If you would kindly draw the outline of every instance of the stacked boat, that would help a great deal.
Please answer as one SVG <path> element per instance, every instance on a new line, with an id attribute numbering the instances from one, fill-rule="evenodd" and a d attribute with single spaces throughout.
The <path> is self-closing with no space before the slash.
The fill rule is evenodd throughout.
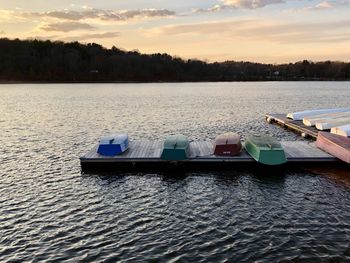
<path id="1" fill-rule="evenodd" d="M 325 109 L 309 110 L 297 112 L 288 113 L 286 117 L 294 120 L 300 121 L 307 117 L 315 116 L 325 114 L 337 113 L 348 112 L 350 111 L 350 108 L 333 108 L 331 109 Z"/>
<path id="2" fill-rule="evenodd" d="M 314 110 L 310 110 L 298 112 L 288 113 L 286 117 L 298 121 L 302 121 L 304 125 L 310 127 L 315 126 L 318 130 L 322 131 L 329 130 L 332 132 L 330 133 L 341 135 L 345 137 L 349 137 L 350 133 L 350 108 L 345 108 L 323 109 Z"/>
<path id="3" fill-rule="evenodd" d="M 331 132 L 332 134 L 336 134 L 344 137 L 350 137 L 350 124 L 346 124 L 348 125 L 344 125 L 337 127 L 335 127 L 331 128 Z"/>
<path id="4" fill-rule="evenodd" d="M 319 129 L 323 129 L 322 127 L 326 126 L 333 122 L 334 121 L 347 122 L 350 117 L 350 111 L 347 112 L 333 113 L 317 115 L 312 116 L 303 118 L 303 124 L 310 127 L 315 126 L 319 128 Z"/>
<path id="5" fill-rule="evenodd" d="M 321 149 L 342 160 L 350 164 L 350 138 L 348 138 L 350 135 L 350 108 L 335 108 L 333 109 L 328 109 L 312 110 L 290 113 L 287 114 L 287 117 L 298 121 L 302 121 L 305 126 L 311 127 L 315 126 L 316 129 L 320 131 L 317 137 L 316 146 Z M 331 131 L 329 132 L 325 132 L 323 131 Z"/>

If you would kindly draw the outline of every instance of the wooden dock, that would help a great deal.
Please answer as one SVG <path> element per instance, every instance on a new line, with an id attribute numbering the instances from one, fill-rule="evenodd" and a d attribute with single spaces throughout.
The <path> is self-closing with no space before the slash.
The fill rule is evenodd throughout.
<path id="1" fill-rule="evenodd" d="M 265 116 L 266 120 L 270 123 L 275 123 L 296 133 L 301 135 L 302 137 L 316 140 L 317 138 L 318 130 L 314 127 L 309 127 L 304 125 L 302 121 L 295 121 L 287 118 L 285 114 L 266 114 Z"/>
<path id="2" fill-rule="evenodd" d="M 174 162 L 165 161 L 160 158 L 163 145 L 163 141 L 157 141 L 139 140 L 137 141 L 131 141 L 129 149 L 122 154 L 114 157 L 110 157 L 99 155 L 96 151 L 97 145 L 86 154 L 80 158 L 81 165 L 83 170 L 110 169 L 108 168 L 119 169 L 125 169 L 130 170 L 137 169 L 150 168 L 155 170 L 160 169 L 167 169 L 175 166 L 178 167 L 193 169 L 221 169 L 232 168 L 245 165 L 250 166 L 256 164 L 255 160 L 244 150 L 238 156 L 228 157 L 217 156 L 213 154 L 213 141 L 199 141 L 190 143 L 190 155 L 188 159 L 180 161 Z M 317 148 L 312 143 L 297 141 L 285 141 L 281 143 L 285 151 L 287 159 L 287 163 L 291 164 L 310 163 L 322 163 L 339 162 L 339 160 Z"/>

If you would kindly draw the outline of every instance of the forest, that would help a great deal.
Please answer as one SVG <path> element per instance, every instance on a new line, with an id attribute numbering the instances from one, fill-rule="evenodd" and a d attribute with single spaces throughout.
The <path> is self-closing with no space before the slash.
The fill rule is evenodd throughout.
<path id="1" fill-rule="evenodd" d="M 94 43 L 84 44 L 77 42 L 64 43 L 60 41 L 24 40 L 1 38 L 0 43 L 0 82 L 20 81 L 27 82 L 160 82 L 235 81 L 310 80 L 350 80 L 350 63 L 334 61 L 315 62 L 307 60 L 285 64 L 268 64 L 238 61 L 230 61 L 210 63 L 195 59 L 184 59 L 166 54 L 142 54 L 136 50 L 128 51 L 113 46 L 109 49 Z"/>

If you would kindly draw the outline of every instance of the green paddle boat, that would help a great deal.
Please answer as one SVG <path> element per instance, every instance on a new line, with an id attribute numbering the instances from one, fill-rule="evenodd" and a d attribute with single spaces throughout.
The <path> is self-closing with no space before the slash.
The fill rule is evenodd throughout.
<path id="1" fill-rule="evenodd" d="M 279 165 L 284 163 L 287 161 L 286 159 L 284 150 L 280 143 L 275 139 L 269 136 L 265 135 L 248 135 L 245 140 L 245 149 L 257 162 L 268 165 Z"/>
<path id="2" fill-rule="evenodd" d="M 189 141 L 187 137 L 183 135 L 171 135 L 166 138 L 166 139 L 164 143 L 163 150 L 161 156 L 162 159 L 172 161 L 176 161 L 180 160 L 187 159 L 187 158 L 189 154 Z"/>

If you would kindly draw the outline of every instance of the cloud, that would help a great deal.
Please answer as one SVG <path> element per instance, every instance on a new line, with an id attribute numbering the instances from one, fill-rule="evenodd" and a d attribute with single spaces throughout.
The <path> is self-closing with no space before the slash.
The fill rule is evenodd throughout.
<path id="1" fill-rule="evenodd" d="M 3 22 L 10 21 L 14 18 L 18 18 L 16 17 L 16 13 L 15 11 L 5 10 L 0 10 L 0 22 L 5 21 Z"/>
<path id="2" fill-rule="evenodd" d="M 103 33 L 87 34 L 83 34 L 75 36 L 71 36 L 62 38 L 60 38 L 60 40 L 69 41 L 76 41 L 74 40 L 81 41 L 93 39 L 97 39 L 114 38 L 120 36 L 120 33 L 118 32 L 105 32 Z"/>
<path id="3" fill-rule="evenodd" d="M 131 10 L 107 10 L 91 8 L 85 8 L 79 11 L 73 10 L 59 10 L 43 12 L 25 12 L 21 15 L 28 18 L 52 18 L 56 19 L 65 20 L 78 21 L 88 19 L 95 19 L 105 21 L 125 21 L 130 19 L 139 18 L 163 17 L 175 15 L 176 12 L 165 9 L 153 9 Z"/>
<path id="4" fill-rule="evenodd" d="M 225 9 L 255 9 L 262 8 L 269 5 L 284 3 L 286 1 L 282 0 L 221 0 L 222 4 L 217 4 L 211 7 L 207 8 L 198 8 L 191 10 L 195 13 L 210 12 L 216 12 L 221 11 Z"/>
<path id="5" fill-rule="evenodd" d="M 332 8 L 335 6 L 329 1 L 324 1 L 320 3 L 315 6 L 314 9 L 327 9 Z"/>
<path id="6" fill-rule="evenodd" d="M 305 7 L 303 10 L 309 11 L 310 10 L 326 10 L 330 9 L 344 6 L 349 5 L 350 5 L 350 0 L 341 0 L 343 1 L 335 0 L 327 0 L 323 1 L 314 6 Z"/>
<path id="7" fill-rule="evenodd" d="M 224 6 L 227 6 L 236 8 L 249 9 L 253 9 L 262 8 L 268 5 L 283 3 L 285 2 L 282 0 L 224 0 Z"/>
<path id="8" fill-rule="evenodd" d="M 60 22 L 58 23 L 54 23 L 43 25 L 40 28 L 41 30 L 46 31 L 54 31 L 67 32 L 77 30 L 91 30 L 95 29 L 94 27 L 90 25 L 85 23 L 75 22 Z"/>
<path id="9" fill-rule="evenodd" d="M 4 31 L 0 31 L 0 35 L 3 35 L 7 33 Z"/>
<path id="10" fill-rule="evenodd" d="M 40 13 L 36 12 L 28 13 L 24 13 L 24 16 L 33 17 L 48 17 L 60 19 L 69 20 L 75 20 L 75 21 L 83 19 L 84 17 L 88 17 L 88 15 L 81 12 L 79 12 L 71 10 L 70 11 L 66 10 L 67 11 L 49 11 Z"/>
<path id="11" fill-rule="evenodd" d="M 170 26 L 165 26 L 158 28 L 152 30 L 149 34 L 162 35 L 171 35 L 173 36 L 185 34 L 189 35 L 214 36 L 218 38 L 224 38 L 233 40 L 244 39 L 256 41 L 266 41 L 289 44 L 294 43 L 307 43 L 330 42 L 328 43 L 350 41 L 350 20 L 335 21 L 327 22 L 301 23 L 281 23 L 280 21 L 253 19 L 250 20 L 234 20 L 215 22 L 211 22 Z"/>
<path id="12" fill-rule="evenodd" d="M 51 10 L 40 12 L 31 12 L 23 10 L 6 10 L 0 9 L 0 25 L 2 22 L 11 24 L 12 28 L 16 23 L 22 23 L 22 28 L 27 24 L 26 28 L 31 27 L 33 28 L 25 34 L 30 35 L 36 34 L 41 35 L 42 32 L 66 32 L 82 30 L 81 31 L 98 29 L 102 26 L 113 26 L 117 24 L 124 24 L 129 21 L 138 22 L 141 20 L 153 19 L 161 17 L 168 17 L 176 15 L 176 12 L 165 9 L 150 9 L 128 10 L 108 10 L 85 7 L 78 9 Z"/>
<path id="13" fill-rule="evenodd" d="M 220 5 L 218 4 L 211 7 L 207 8 L 196 8 L 192 9 L 192 12 L 195 13 L 213 12 L 217 12 L 227 8 L 228 7 L 224 5 Z"/>
<path id="14" fill-rule="evenodd" d="M 171 17 L 176 15 L 176 12 L 165 9 L 151 9 L 129 10 L 107 10 L 84 7 L 80 9 L 53 10 L 41 12 L 31 12 L 20 10 L 6 10 L 0 9 L 0 23 L 23 23 L 37 24 L 34 29 L 36 33 L 41 30 L 48 31 L 59 31 L 66 32 L 78 29 L 93 29 L 86 25 L 73 24 L 73 22 L 78 23 L 84 23 L 98 27 L 99 26 L 120 24 L 125 23 L 130 21 L 135 22 L 139 22 L 145 20 L 155 19 Z"/>
<path id="15" fill-rule="evenodd" d="M 237 28 L 244 28 L 250 26 L 248 25 L 253 25 L 260 21 L 254 19 L 246 20 L 234 20 L 218 22 L 206 22 L 200 23 L 186 24 L 171 26 L 165 26 L 157 28 L 152 30 L 153 33 L 163 35 L 170 35 L 191 34 L 216 34 L 220 35 L 222 33 L 234 31 Z"/>

